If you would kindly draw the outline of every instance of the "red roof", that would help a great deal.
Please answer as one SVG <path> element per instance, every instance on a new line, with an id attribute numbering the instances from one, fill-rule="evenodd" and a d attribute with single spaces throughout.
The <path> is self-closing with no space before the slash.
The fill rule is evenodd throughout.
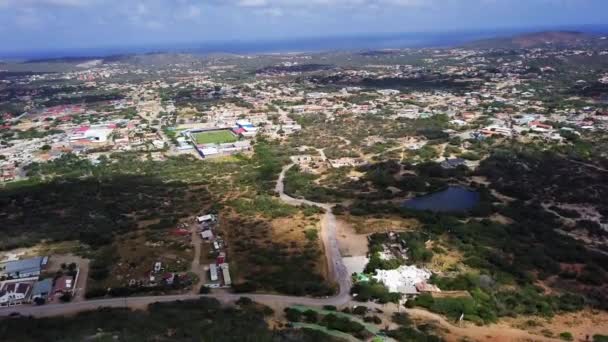
<path id="1" fill-rule="evenodd" d="M 245 132 L 246 132 L 246 130 L 242 128 L 237 128 L 239 129 L 233 129 L 233 132 L 236 134 L 241 134 Z"/>
<path id="2" fill-rule="evenodd" d="M 89 130 L 90 128 L 90 126 L 83 126 L 79 127 L 79 128 L 74 131 L 76 132 L 85 132 Z"/>
<path id="3" fill-rule="evenodd" d="M 188 230 L 184 229 L 173 229 L 175 230 L 171 231 L 171 234 L 179 236 L 186 236 L 190 234 L 190 232 Z"/>
<path id="4" fill-rule="evenodd" d="M 56 280 L 53 292 L 58 293 L 56 292 L 61 292 L 70 291 L 73 289 L 74 285 L 74 280 L 72 277 L 68 276 L 62 276 Z"/>
<path id="5" fill-rule="evenodd" d="M 4 290 L 10 293 L 14 293 L 27 294 L 30 288 L 30 285 L 26 283 L 10 283 L 5 286 Z"/>

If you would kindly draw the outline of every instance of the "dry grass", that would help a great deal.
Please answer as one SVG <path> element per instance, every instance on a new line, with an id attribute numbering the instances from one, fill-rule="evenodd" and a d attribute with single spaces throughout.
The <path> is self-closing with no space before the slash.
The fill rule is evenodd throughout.
<path id="1" fill-rule="evenodd" d="M 350 224 L 355 230 L 357 234 L 368 234 L 385 232 L 390 231 L 400 232 L 405 231 L 412 231 L 416 230 L 420 227 L 420 223 L 414 219 L 406 219 L 398 217 L 384 217 L 380 218 L 365 216 L 357 216 L 345 215 L 340 217 L 343 220 Z"/>
<path id="2" fill-rule="evenodd" d="M 150 272 L 153 268 L 155 262 L 160 261 L 166 271 L 180 272 L 184 272 L 190 269 L 193 256 L 193 252 L 189 241 L 190 237 L 174 237 L 166 234 L 160 241 L 152 242 L 148 239 L 140 232 L 135 232 L 125 236 L 121 239 L 114 243 L 118 260 L 113 266 L 108 278 L 100 282 L 89 280 L 93 283 L 96 283 L 94 287 L 102 287 L 123 286 L 127 285 L 131 279 L 140 280 L 147 280 Z"/>
<path id="3" fill-rule="evenodd" d="M 574 313 L 569 313 L 555 316 L 552 318 L 547 319 L 539 317 L 520 317 L 512 319 L 506 319 L 504 320 L 512 326 L 535 334 L 542 335 L 550 332 L 555 336 L 567 331 L 572 333 L 575 341 L 585 341 L 587 335 L 592 336 L 596 334 L 608 335 L 608 312 L 587 309 Z"/>

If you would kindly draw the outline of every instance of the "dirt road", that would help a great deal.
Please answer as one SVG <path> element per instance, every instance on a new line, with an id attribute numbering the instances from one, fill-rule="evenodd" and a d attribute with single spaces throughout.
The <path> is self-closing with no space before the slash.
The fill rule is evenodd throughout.
<path id="1" fill-rule="evenodd" d="M 332 211 L 334 204 L 312 202 L 304 199 L 298 199 L 291 197 L 284 192 L 284 180 L 286 172 L 290 170 L 295 164 L 291 164 L 284 167 L 279 177 L 275 190 L 279 195 L 281 200 L 288 204 L 296 206 L 305 204 L 318 207 L 325 210 L 324 217 L 322 223 L 322 230 L 321 234 L 328 265 L 328 269 L 332 277 L 339 287 L 339 294 L 333 298 L 338 298 L 343 304 L 348 302 L 350 299 L 351 278 L 342 259 L 339 248 L 337 237 L 337 221 L 335 216 Z"/>

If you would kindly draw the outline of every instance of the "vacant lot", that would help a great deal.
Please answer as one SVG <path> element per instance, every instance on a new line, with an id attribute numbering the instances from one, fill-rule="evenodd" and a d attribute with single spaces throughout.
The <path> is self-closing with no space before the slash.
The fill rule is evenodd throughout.
<path id="1" fill-rule="evenodd" d="M 236 136 L 231 132 L 227 130 L 222 130 L 218 131 L 214 131 L 197 133 L 191 134 L 195 140 L 197 144 L 210 144 L 215 143 L 217 144 L 234 142 L 238 140 Z"/>
<path id="2" fill-rule="evenodd" d="M 324 254 L 319 236 L 319 219 L 318 215 L 306 217 L 301 214 L 291 215 L 273 219 L 257 217 L 234 215 L 221 217 L 221 234 L 225 237 L 228 244 L 228 255 L 236 291 L 250 291 L 275 292 L 293 295 L 303 295 L 324 296 L 333 293 L 333 289 L 327 280 Z"/>

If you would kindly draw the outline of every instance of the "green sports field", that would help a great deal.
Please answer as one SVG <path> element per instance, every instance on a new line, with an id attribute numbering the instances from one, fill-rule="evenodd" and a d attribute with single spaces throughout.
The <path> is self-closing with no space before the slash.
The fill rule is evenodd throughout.
<path id="1" fill-rule="evenodd" d="M 236 136 L 231 132 L 227 130 L 221 130 L 219 131 L 201 132 L 192 134 L 192 138 L 193 137 L 197 145 L 208 144 L 216 143 L 217 144 L 234 142 L 238 140 Z"/>

